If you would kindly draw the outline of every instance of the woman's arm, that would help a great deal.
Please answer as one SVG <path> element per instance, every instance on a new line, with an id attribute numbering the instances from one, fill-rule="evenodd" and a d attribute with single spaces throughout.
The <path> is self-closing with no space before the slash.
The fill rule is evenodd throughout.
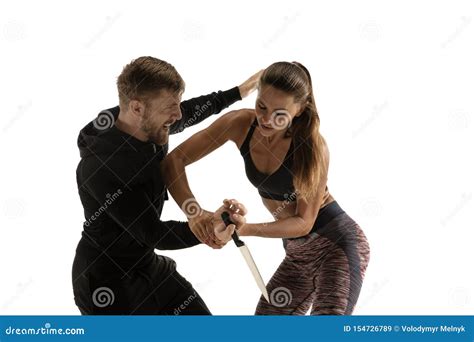
<path id="1" fill-rule="evenodd" d="M 276 238 L 294 238 L 307 235 L 311 230 L 313 226 L 320 208 L 322 204 L 326 188 L 329 160 L 329 152 L 325 143 L 324 153 L 326 160 L 326 166 L 321 175 L 321 179 L 318 185 L 317 195 L 313 199 L 307 200 L 297 196 L 297 205 L 294 216 L 272 222 L 265 223 L 247 224 L 241 227 L 238 231 L 239 235 L 244 236 L 254 236 Z"/>
<path id="2" fill-rule="evenodd" d="M 188 208 L 192 209 L 193 213 L 201 210 L 190 188 L 185 171 L 185 167 L 199 160 L 218 148 L 228 141 L 233 141 L 237 143 L 241 138 L 242 134 L 242 129 L 246 124 L 250 125 L 251 116 L 248 110 L 243 109 L 229 112 L 216 120 L 207 128 L 195 134 L 173 150 L 165 159 L 162 164 L 162 174 L 169 191 L 173 198 L 183 211 L 187 214 Z"/>

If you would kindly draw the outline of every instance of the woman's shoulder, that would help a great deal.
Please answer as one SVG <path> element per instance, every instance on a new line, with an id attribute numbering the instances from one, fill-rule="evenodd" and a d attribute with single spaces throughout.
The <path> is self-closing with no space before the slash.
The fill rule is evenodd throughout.
<path id="1" fill-rule="evenodd" d="M 237 109 L 239 110 L 234 110 L 226 114 L 225 115 L 229 121 L 233 124 L 233 127 L 241 127 L 239 128 L 249 127 L 253 122 L 255 118 L 255 110 L 253 109 Z"/>
<path id="2" fill-rule="evenodd" d="M 237 146 L 240 147 L 245 139 L 253 122 L 255 119 L 255 109 L 239 109 L 228 112 L 218 119 L 219 123 L 219 129 L 227 132 L 228 138 L 236 143 Z"/>

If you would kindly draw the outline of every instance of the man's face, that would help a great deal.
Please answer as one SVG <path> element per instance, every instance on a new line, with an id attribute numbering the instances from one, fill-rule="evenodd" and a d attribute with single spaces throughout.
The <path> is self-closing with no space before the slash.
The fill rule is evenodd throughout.
<path id="1" fill-rule="evenodd" d="M 181 109 L 180 111 L 181 94 L 171 92 L 167 90 L 161 90 L 159 95 L 148 100 L 143 117 L 140 124 L 140 128 L 147 134 L 149 139 L 157 144 L 162 145 L 166 144 L 168 141 L 170 127 L 173 123 L 182 118 Z"/>

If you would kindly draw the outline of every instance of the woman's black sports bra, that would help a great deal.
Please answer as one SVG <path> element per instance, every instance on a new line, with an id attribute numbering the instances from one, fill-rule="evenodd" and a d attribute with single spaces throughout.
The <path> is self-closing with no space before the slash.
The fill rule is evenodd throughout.
<path id="1" fill-rule="evenodd" d="M 255 119 L 250 128 L 245 140 L 240 148 L 240 152 L 244 159 L 246 174 L 249 180 L 258 190 L 261 197 L 274 200 L 283 201 L 296 201 L 296 196 L 293 184 L 292 168 L 293 140 L 283 162 L 277 171 L 269 175 L 262 173 L 256 168 L 251 156 L 250 147 L 249 147 L 251 138 L 258 123 L 256 119 Z"/>

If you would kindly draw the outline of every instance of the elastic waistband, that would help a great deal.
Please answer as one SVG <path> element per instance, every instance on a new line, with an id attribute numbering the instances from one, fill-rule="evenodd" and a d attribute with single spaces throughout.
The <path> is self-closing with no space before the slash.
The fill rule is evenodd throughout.
<path id="1" fill-rule="evenodd" d="M 315 232 L 320 228 L 324 226 L 337 216 L 341 214 L 346 213 L 345 212 L 339 205 L 335 200 L 319 210 L 316 220 L 310 233 L 314 233 Z"/>
<path id="2" fill-rule="evenodd" d="M 313 233 L 316 233 L 327 224 L 336 217 L 345 212 L 339 205 L 336 201 L 334 201 L 319 210 L 318 214 L 312 229 L 306 236 L 306 237 Z M 286 250 L 287 240 L 295 240 L 303 237 L 298 237 L 294 238 L 283 238 L 283 245 Z"/>

